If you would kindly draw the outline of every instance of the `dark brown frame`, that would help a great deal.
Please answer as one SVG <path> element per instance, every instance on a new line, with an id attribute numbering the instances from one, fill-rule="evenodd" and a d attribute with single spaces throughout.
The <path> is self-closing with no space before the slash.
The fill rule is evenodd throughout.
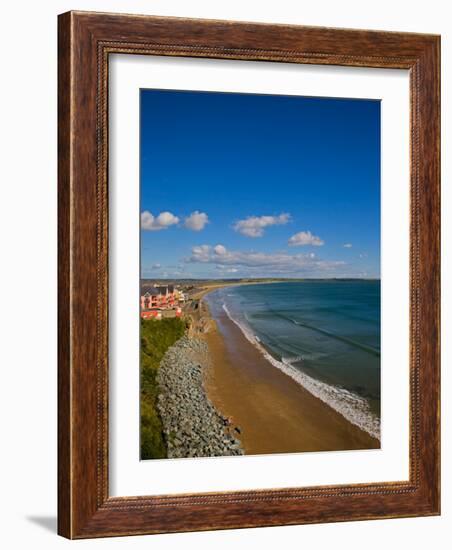
<path id="1" fill-rule="evenodd" d="M 81 12 L 70 12 L 59 16 L 59 132 L 58 139 L 59 231 L 58 404 L 59 408 L 58 533 L 69 538 L 78 538 L 385 518 L 437 515 L 440 509 L 439 360 L 439 280 L 440 136 L 439 113 L 440 37 L 431 35 L 322 28 Z M 411 141 L 410 313 L 410 480 L 405 482 L 182 495 L 113 498 L 108 495 L 108 230 L 107 118 L 108 60 L 111 53 L 200 57 L 281 62 L 408 69 L 410 73 Z"/>

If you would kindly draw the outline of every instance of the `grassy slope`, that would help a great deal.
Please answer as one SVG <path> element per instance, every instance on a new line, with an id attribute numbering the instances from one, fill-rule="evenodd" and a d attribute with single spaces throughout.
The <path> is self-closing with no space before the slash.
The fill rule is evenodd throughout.
<path id="1" fill-rule="evenodd" d="M 141 386 L 140 411 L 141 459 L 163 458 L 167 455 L 162 432 L 162 424 L 157 409 L 158 388 L 156 378 L 160 362 L 167 349 L 183 336 L 185 329 L 185 323 L 181 319 L 175 318 L 159 320 L 141 320 L 141 363 L 140 382 Z"/>

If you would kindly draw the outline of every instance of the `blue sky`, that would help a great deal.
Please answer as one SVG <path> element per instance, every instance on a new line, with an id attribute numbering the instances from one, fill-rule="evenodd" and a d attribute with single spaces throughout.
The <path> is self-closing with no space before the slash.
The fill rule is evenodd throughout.
<path id="1" fill-rule="evenodd" d="M 146 278 L 308 277 L 380 277 L 380 102 L 373 100 L 365 100 L 200 92 L 141 90 L 141 275 Z"/>

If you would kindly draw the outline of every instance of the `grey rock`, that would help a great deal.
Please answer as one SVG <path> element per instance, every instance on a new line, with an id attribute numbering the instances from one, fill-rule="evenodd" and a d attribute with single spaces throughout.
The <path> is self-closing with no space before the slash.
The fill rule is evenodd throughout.
<path id="1" fill-rule="evenodd" d="M 244 454 L 240 441 L 229 433 L 228 419 L 220 414 L 208 399 L 203 386 L 204 365 L 199 362 L 198 353 L 207 354 L 208 348 L 204 341 L 185 336 L 173 346 L 166 353 L 161 363 L 157 377 L 160 393 L 157 401 L 157 405 L 163 424 L 163 432 L 168 451 L 168 458 L 185 457 L 240 455 Z"/>

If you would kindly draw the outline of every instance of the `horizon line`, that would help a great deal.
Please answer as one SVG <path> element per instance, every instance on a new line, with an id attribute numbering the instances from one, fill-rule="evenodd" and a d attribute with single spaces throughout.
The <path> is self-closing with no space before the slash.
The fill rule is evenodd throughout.
<path id="1" fill-rule="evenodd" d="M 224 277 L 146 277 L 140 276 L 140 279 L 155 280 L 200 280 L 204 281 L 217 280 L 221 281 L 228 280 L 234 281 L 243 280 L 282 280 L 286 281 L 307 280 L 377 280 L 381 281 L 381 277 L 355 277 L 357 276 L 343 277 L 230 277 L 232 278 Z"/>

